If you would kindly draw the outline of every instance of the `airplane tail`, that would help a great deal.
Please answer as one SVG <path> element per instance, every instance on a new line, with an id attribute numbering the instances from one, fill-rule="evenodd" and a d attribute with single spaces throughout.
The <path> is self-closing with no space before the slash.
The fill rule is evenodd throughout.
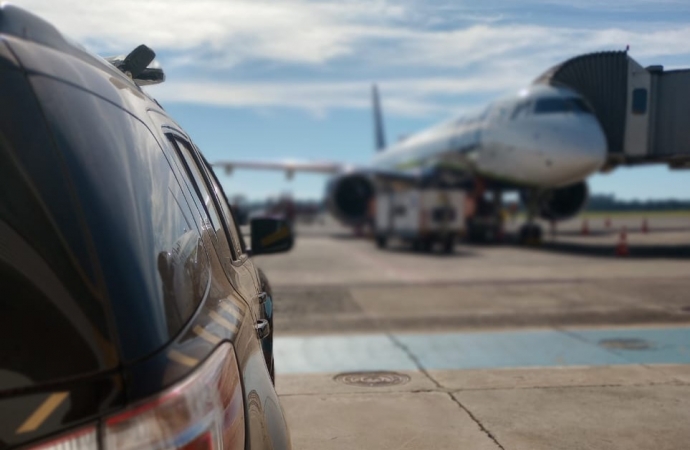
<path id="1" fill-rule="evenodd" d="M 372 87 L 372 96 L 374 123 L 375 143 L 376 151 L 380 152 L 384 150 L 386 146 L 386 142 L 383 121 L 379 97 L 378 90 L 375 83 Z"/>

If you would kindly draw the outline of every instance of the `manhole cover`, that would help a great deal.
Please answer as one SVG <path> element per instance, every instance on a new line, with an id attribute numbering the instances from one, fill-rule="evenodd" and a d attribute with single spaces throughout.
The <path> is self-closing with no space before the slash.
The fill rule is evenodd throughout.
<path id="1" fill-rule="evenodd" d="M 367 387 L 385 387 L 405 384 L 410 381 L 410 377 L 406 375 L 394 372 L 376 371 L 372 372 L 355 372 L 338 374 L 334 378 L 334 380 L 342 383 L 348 385 Z"/>
<path id="2" fill-rule="evenodd" d="M 599 346 L 606 348 L 612 349 L 635 350 L 645 350 L 653 348 L 653 344 L 648 341 L 642 339 L 632 338 L 615 338 L 613 339 L 605 339 L 599 341 Z"/>

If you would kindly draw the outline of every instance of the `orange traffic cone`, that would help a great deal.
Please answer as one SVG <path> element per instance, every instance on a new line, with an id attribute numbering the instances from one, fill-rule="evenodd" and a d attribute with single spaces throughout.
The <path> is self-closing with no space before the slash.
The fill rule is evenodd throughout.
<path id="1" fill-rule="evenodd" d="M 646 218 L 643 219 L 643 220 L 641 229 L 642 233 L 648 233 L 649 231 L 648 222 Z"/>
<path id="2" fill-rule="evenodd" d="M 587 235 L 589 234 L 589 230 L 588 219 L 584 219 L 582 223 L 581 234 L 583 235 Z"/>
<path id="3" fill-rule="evenodd" d="M 627 231 L 624 226 L 621 231 L 618 244 L 615 251 L 616 256 L 623 257 L 629 255 L 629 250 L 627 242 Z"/>

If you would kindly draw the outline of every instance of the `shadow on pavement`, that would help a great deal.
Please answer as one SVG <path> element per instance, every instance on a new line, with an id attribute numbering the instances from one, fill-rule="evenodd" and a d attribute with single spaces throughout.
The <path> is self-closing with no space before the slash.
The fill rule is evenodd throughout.
<path id="1" fill-rule="evenodd" d="M 641 230 L 641 227 L 625 227 L 627 234 L 659 234 L 685 232 L 690 231 L 690 227 L 678 227 L 650 228 L 646 233 Z M 612 227 L 609 229 L 599 229 L 589 230 L 588 235 L 591 236 L 611 236 L 618 235 L 621 231 L 623 227 Z M 558 236 L 582 236 L 582 230 L 558 230 Z M 549 232 L 545 227 L 544 231 L 548 236 Z"/>

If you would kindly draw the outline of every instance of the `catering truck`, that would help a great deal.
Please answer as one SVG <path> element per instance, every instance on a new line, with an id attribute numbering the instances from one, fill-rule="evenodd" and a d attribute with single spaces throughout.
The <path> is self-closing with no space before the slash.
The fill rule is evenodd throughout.
<path id="1" fill-rule="evenodd" d="M 374 231 L 376 243 L 379 248 L 385 248 L 391 239 L 396 239 L 412 245 L 415 250 L 432 251 L 437 244 L 447 253 L 453 252 L 456 240 L 464 234 L 465 224 L 465 212 L 466 192 L 458 189 L 428 188 L 411 188 L 392 190 L 383 190 L 377 193 L 375 198 Z"/>

